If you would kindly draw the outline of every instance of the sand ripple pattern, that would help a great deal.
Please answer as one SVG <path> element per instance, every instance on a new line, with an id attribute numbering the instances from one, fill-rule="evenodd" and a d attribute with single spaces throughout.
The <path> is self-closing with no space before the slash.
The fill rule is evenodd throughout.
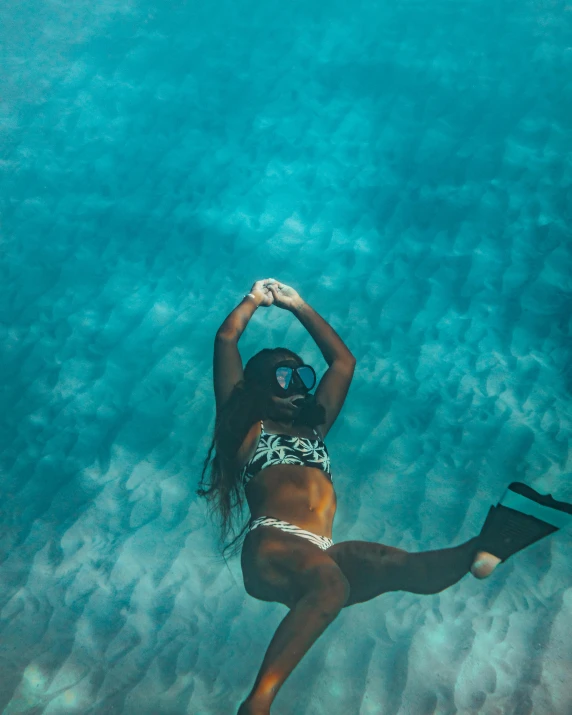
<path id="1" fill-rule="evenodd" d="M 1 85 L 0 390 L 0 711 L 5 715 L 227 715 L 234 712 L 252 680 L 283 607 L 254 602 L 244 594 L 237 562 L 227 570 L 216 554 L 215 535 L 194 493 L 214 423 L 210 360 L 214 330 L 255 279 L 269 274 L 293 284 L 339 331 L 358 358 L 355 384 L 328 442 L 340 505 L 333 537 L 376 540 L 411 550 L 442 548 L 473 536 L 509 481 L 518 478 L 561 499 L 572 499 L 571 412 L 572 243 L 571 216 L 572 12 L 563 0 L 398 2 L 217 2 L 161 3 L 148 0 L 26 1 L 0 9 L 3 58 Z M 572 710 L 572 581 L 570 532 L 561 532 L 512 560 L 487 583 L 467 578 L 439 596 L 396 593 L 343 613 L 289 681 L 276 703 L 276 713 L 295 715 L 568 715 Z M 325 365 L 313 343 L 289 314 L 273 309 L 257 312 L 240 345 L 246 358 L 263 346 L 287 344 L 323 371 Z"/>

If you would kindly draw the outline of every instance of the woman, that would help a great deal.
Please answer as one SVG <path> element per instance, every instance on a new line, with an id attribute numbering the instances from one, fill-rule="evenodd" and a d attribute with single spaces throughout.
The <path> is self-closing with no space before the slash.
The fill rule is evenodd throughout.
<path id="1" fill-rule="evenodd" d="M 267 715 L 280 687 L 314 642 L 344 607 L 369 600 L 388 591 L 402 590 L 420 594 L 435 594 L 458 582 L 469 570 L 478 578 L 486 578 L 499 563 L 526 546 L 557 530 L 572 518 L 572 506 L 540 495 L 524 484 L 512 483 L 497 508 L 492 506 L 480 536 L 453 548 L 417 553 L 379 544 L 357 541 L 334 544 L 331 539 L 336 500 L 325 439 L 344 403 L 357 361 L 335 331 L 292 288 L 273 279 L 259 280 L 221 325 L 215 341 L 214 384 L 217 413 L 215 436 L 205 463 L 199 493 L 212 501 L 221 518 L 223 540 L 231 528 L 233 508 L 241 508 L 245 495 L 251 515 L 243 545 L 241 562 L 246 591 L 256 599 L 282 603 L 290 609 L 271 641 L 252 690 L 239 709 L 239 715 Z M 329 366 L 312 397 L 316 373 L 295 354 L 283 348 L 262 351 L 250 359 L 243 371 L 237 343 L 256 308 L 273 306 L 292 312 L 312 336 Z M 205 481 L 205 470 L 216 446 L 208 485 Z"/>

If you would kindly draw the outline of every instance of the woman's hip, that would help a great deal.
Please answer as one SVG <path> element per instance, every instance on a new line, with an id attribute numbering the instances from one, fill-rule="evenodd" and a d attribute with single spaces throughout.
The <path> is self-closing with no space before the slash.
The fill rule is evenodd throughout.
<path id="1" fill-rule="evenodd" d="M 333 578 L 344 580 L 340 570 L 324 548 L 331 540 L 272 517 L 258 517 L 252 524 L 243 544 L 241 562 L 245 588 L 250 595 L 261 600 L 280 602 L 290 607 L 309 591 L 315 589 L 323 581 L 329 581 Z"/>
<path id="2" fill-rule="evenodd" d="M 261 516 L 249 522 L 248 533 L 260 528 L 265 527 L 271 528 L 304 539 L 324 551 L 333 546 L 333 542 L 331 538 L 317 534 L 309 530 L 304 529 L 296 525 L 286 521 L 267 516 Z"/>

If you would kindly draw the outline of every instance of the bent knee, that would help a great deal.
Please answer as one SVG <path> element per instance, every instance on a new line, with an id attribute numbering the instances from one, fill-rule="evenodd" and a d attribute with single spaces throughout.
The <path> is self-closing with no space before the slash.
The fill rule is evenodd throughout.
<path id="1" fill-rule="evenodd" d="M 316 578 L 317 580 L 313 587 L 306 595 L 306 599 L 316 604 L 327 618 L 329 616 L 334 616 L 345 606 L 349 599 L 350 595 L 350 585 L 347 579 L 337 566 L 328 566 L 317 569 Z"/>

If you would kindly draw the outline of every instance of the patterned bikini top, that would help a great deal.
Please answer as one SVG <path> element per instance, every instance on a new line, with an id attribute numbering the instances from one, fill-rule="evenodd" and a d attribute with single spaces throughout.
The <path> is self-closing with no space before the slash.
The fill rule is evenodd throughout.
<path id="1" fill-rule="evenodd" d="M 282 434 L 274 434 L 265 432 L 262 420 L 261 423 L 261 435 L 255 452 L 253 456 L 244 467 L 240 475 L 245 486 L 259 471 L 273 465 L 284 464 L 302 465 L 322 469 L 331 479 L 330 458 L 325 444 L 314 429 L 317 439 L 313 439 Z"/>

